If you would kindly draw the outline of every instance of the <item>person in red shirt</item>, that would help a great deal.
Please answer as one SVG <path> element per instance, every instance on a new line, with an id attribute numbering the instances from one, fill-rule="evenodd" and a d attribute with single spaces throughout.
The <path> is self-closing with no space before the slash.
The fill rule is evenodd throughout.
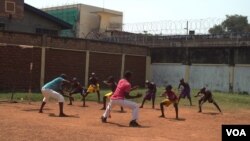
<path id="1" fill-rule="evenodd" d="M 132 110 L 132 119 L 129 124 L 130 127 L 136 127 L 140 126 L 137 122 L 138 116 L 139 106 L 134 102 L 126 100 L 127 99 L 139 98 L 143 95 L 138 93 L 136 96 L 132 96 L 128 94 L 131 90 L 131 86 L 130 81 L 131 81 L 132 73 L 128 71 L 124 73 L 124 78 L 119 81 L 116 89 L 113 95 L 111 96 L 110 101 L 104 113 L 101 118 L 102 122 L 105 123 L 107 122 L 107 117 L 109 117 L 112 106 L 116 105 L 129 108 Z"/>
<path id="2" fill-rule="evenodd" d="M 178 98 L 174 92 L 172 91 L 172 87 L 171 85 L 167 85 L 166 87 L 166 91 L 160 96 L 163 96 L 167 98 L 163 100 L 160 104 L 161 111 L 162 115 L 159 117 L 161 117 L 165 118 L 164 109 L 164 105 L 167 107 L 173 103 L 175 109 L 176 115 L 176 119 L 178 119 Z"/>

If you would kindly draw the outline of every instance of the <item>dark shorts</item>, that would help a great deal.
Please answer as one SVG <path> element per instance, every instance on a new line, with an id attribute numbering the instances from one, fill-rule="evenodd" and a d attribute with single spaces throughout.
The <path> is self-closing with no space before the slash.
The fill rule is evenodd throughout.
<path id="1" fill-rule="evenodd" d="M 155 93 L 150 92 L 152 93 L 147 92 L 144 98 L 144 99 L 148 100 L 155 99 Z"/>
<path id="2" fill-rule="evenodd" d="M 212 97 L 208 97 L 205 96 L 201 97 L 201 100 L 204 102 L 208 101 L 209 103 L 213 103 L 214 101 Z"/>
<path id="3" fill-rule="evenodd" d="M 181 95 L 180 93 L 180 98 L 185 98 L 186 97 L 191 98 L 190 95 L 190 90 L 184 90 L 186 89 L 182 90 Z"/>
<path id="4" fill-rule="evenodd" d="M 85 92 L 86 94 L 86 89 L 82 88 L 77 88 L 79 89 L 74 89 L 71 93 L 71 94 L 75 94 L 80 93 L 82 96 Z"/>

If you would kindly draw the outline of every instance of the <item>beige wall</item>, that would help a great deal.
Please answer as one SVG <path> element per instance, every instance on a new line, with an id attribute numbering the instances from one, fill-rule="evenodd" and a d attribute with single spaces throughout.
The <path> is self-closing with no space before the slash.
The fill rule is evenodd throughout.
<path id="1" fill-rule="evenodd" d="M 122 24 L 123 20 L 123 13 L 121 12 L 101 8 L 82 4 L 80 10 L 81 14 L 80 14 L 81 16 L 79 26 L 80 24 L 80 31 L 79 29 L 80 35 L 80 37 L 86 36 L 89 33 L 93 31 L 105 32 L 105 31 L 110 24 L 111 23 L 118 23 Z"/>
<path id="2" fill-rule="evenodd" d="M 72 7 L 79 9 L 80 13 L 80 19 L 78 23 L 77 24 L 77 28 L 76 37 L 83 38 L 85 38 L 88 34 L 89 33 L 94 31 L 95 32 L 105 32 L 106 29 L 113 23 L 119 23 L 115 25 L 122 25 L 123 21 L 123 13 L 119 11 L 116 11 L 88 5 L 82 4 L 75 4 L 77 5 L 72 5 L 56 7 L 46 8 L 42 10 L 48 11 L 46 10 L 60 9 L 64 9 Z M 122 30 L 121 26 L 120 28 L 116 28 L 116 30 Z M 110 28 L 107 29 L 111 30 Z"/>

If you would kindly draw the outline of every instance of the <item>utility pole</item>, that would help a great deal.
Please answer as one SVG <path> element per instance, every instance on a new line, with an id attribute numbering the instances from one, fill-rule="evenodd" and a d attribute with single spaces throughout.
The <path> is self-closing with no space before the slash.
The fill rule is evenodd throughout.
<path id="1" fill-rule="evenodd" d="M 186 30 L 186 41 L 189 34 L 188 32 L 189 32 L 188 22 L 187 20 L 186 27 L 187 28 L 183 28 Z"/>

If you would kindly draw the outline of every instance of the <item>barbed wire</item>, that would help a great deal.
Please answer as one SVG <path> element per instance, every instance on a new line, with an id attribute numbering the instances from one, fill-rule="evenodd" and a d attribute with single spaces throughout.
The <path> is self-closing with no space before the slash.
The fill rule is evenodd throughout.
<path id="1" fill-rule="evenodd" d="M 139 33 L 150 34 L 169 35 L 185 35 L 189 32 L 186 31 L 195 31 L 195 34 L 207 34 L 209 29 L 213 27 L 215 25 L 221 24 L 225 19 L 221 18 L 208 18 L 204 19 L 198 19 L 180 20 L 176 21 L 170 20 L 153 22 L 137 23 L 132 23 L 124 24 L 122 28 L 125 32 Z"/>

